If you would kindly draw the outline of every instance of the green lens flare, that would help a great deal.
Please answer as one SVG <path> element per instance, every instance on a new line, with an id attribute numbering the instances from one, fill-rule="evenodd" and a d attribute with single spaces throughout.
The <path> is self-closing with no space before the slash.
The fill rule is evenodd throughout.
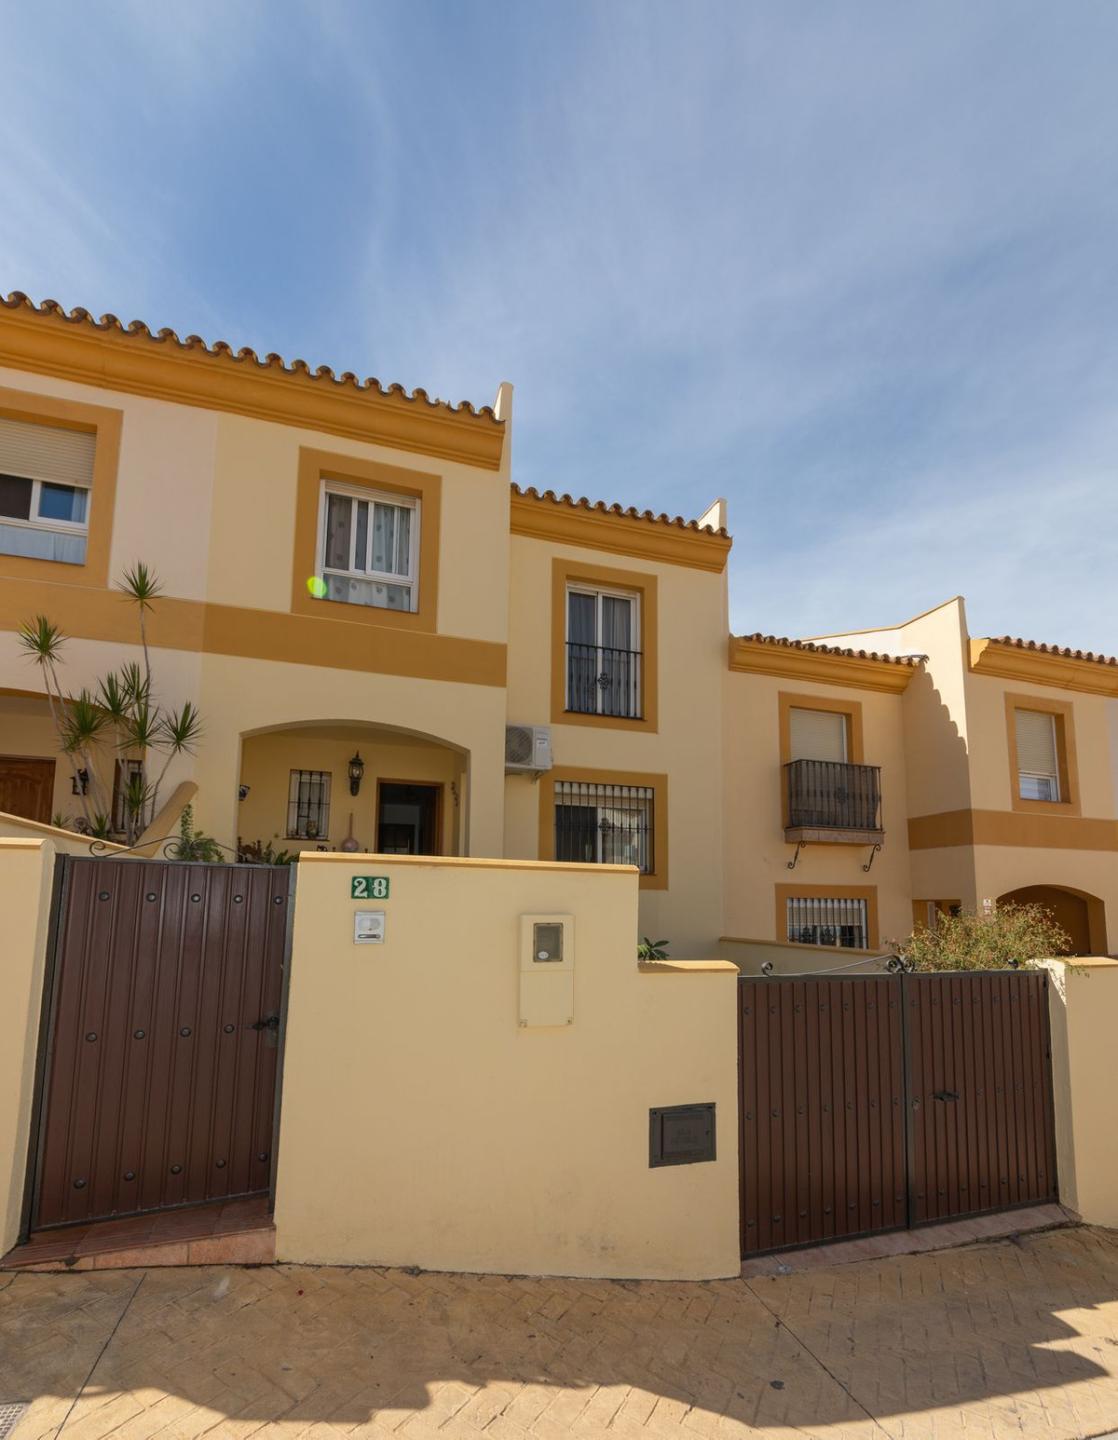
<path id="1" fill-rule="evenodd" d="M 307 591 L 313 598 L 322 599 L 326 597 L 327 591 L 327 587 L 325 582 L 321 577 L 313 576 L 307 579 L 306 584 Z"/>

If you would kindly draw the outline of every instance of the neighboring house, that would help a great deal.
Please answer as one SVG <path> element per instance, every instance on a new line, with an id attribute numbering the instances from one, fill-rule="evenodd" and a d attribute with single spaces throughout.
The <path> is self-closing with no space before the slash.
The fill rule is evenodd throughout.
<path id="1" fill-rule="evenodd" d="M 729 636 L 724 503 L 691 522 L 516 488 L 510 476 L 511 386 L 481 411 L 281 361 L 13 298 L 0 302 L 0 809 L 42 821 L 75 811 L 70 771 L 58 758 L 40 680 L 15 639 L 19 623 L 41 611 L 69 635 L 64 681 L 75 690 L 133 653 L 134 617 L 112 583 L 136 559 L 153 566 L 166 590 L 150 621 L 154 673 L 166 701 L 196 700 L 206 727 L 197 755 L 175 761 L 167 782 L 196 781 L 195 823 L 227 845 L 262 840 L 287 849 L 336 848 L 351 834 L 363 850 L 630 863 L 642 869 L 641 930 L 681 954 L 709 953 L 727 935 L 734 958 L 790 969 L 847 963 L 949 910 L 1017 894 L 1050 902 L 1081 950 L 1105 951 L 1118 935 L 1118 814 L 1115 797 L 1118 662 L 1018 643 L 969 639 L 960 600 L 888 631 L 809 642 Z M 103 777 L 119 794 L 127 769 Z"/>

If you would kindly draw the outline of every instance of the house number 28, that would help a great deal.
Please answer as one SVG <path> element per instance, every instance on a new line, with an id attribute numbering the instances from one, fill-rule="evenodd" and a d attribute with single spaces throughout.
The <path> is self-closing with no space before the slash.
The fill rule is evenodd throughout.
<path id="1" fill-rule="evenodd" d="M 389 897 L 390 882 L 387 876 L 353 876 L 351 880 L 351 898 L 355 900 L 385 899 Z"/>

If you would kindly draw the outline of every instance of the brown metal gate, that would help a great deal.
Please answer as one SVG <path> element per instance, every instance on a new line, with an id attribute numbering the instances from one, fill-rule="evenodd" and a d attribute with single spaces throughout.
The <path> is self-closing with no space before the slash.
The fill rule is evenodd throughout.
<path id="1" fill-rule="evenodd" d="M 1041 971 L 995 973 L 743 978 L 739 984 L 741 1230 L 743 1255 L 896 1229 L 950 1217 L 1056 1199 L 1056 1181 L 1048 1032 L 1048 977 Z"/>
<path id="2" fill-rule="evenodd" d="M 37 1229 L 268 1192 L 271 1176 L 282 984 L 292 871 L 276 867 L 61 857 L 53 969 L 48 981 L 41 1103 L 32 1170 L 30 1227 Z"/>
<path id="3" fill-rule="evenodd" d="M 1057 1199 L 1048 1022 L 1048 975 L 1038 971 L 919 974 L 903 976 L 908 1065 L 910 1225 Z"/>

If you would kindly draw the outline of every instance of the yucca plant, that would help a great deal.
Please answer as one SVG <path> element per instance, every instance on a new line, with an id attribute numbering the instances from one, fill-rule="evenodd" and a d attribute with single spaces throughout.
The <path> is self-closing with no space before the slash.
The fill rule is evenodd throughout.
<path id="1" fill-rule="evenodd" d="M 116 587 L 136 606 L 142 662 L 131 660 L 100 678 L 92 689 L 84 688 L 74 694 L 64 693 L 59 676 L 68 637 L 49 618 L 39 614 L 19 628 L 19 640 L 26 653 L 40 668 L 61 751 L 70 765 L 74 791 L 81 804 L 80 828 L 104 838 L 112 833 L 112 796 L 105 783 L 107 751 L 130 763 L 127 777 L 119 796 L 125 842 L 133 846 L 158 812 L 160 792 L 167 770 L 177 755 L 194 753 L 202 734 L 201 716 L 191 700 L 176 709 L 164 708 L 154 695 L 146 617 L 164 591 L 155 573 L 141 561 L 125 571 Z"/>

